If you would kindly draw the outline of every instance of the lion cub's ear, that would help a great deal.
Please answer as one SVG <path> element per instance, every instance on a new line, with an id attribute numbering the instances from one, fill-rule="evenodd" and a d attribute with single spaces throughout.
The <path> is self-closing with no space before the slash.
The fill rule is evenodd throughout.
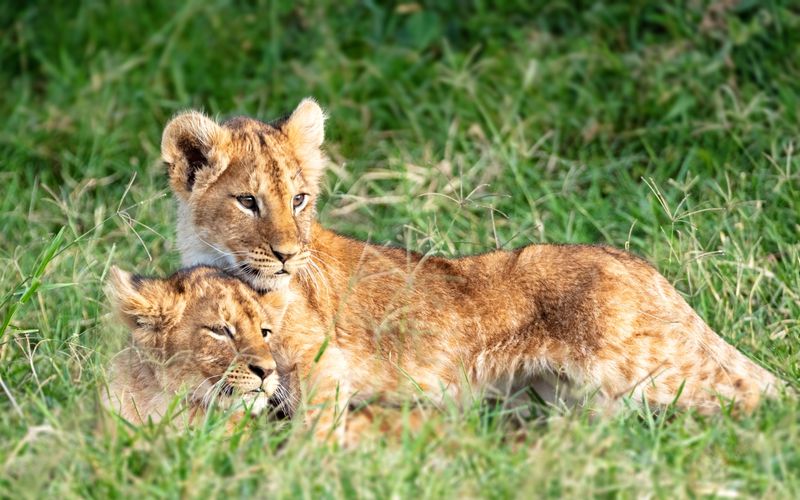
<path id="1" fill-rule="evenodd" d="M 176 116 L 166 126 L 162 136 L 161 149 L 162 157 L 168 166 L 171 186 L 176 195 L 187 200 L 193 190 L 202 190 L 219 176 L 227 167 L 229 159 L 223 150 L 229 139 L 229 132 L 214 121 L 197 111 L 187 111 Z"/>
<path id="2" fill-rule="evenodd" d="M 303 174 L 309 182 L 316 184 L 322 175 L 324 167 L 324 157 L 320 148 L 324 140 L 324 127 L 325 115 L 323 111 L 313 98 L 304 98 L 283 125 L 282 128 L 285 132 L 293 149 L 300 160 Z"/>
<path id="3" fill-rule="evenodd" d="M 139 277 L 112 265 L 108 282 L 108 294 L 118 317 L 130 328 L 133 334 L 134 341 L 142 346 L 154 348 L 160 346 L 163 335 L 181 319 L 185 306 L 185 302 L 180 294 L 173 290 L 170 284 L 167 280 Z"/>

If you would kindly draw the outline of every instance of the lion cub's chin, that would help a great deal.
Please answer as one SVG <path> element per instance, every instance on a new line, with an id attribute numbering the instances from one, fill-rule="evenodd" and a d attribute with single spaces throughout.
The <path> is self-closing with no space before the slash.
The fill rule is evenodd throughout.
<path id="1" fill-rule="evenodd" d="M 228 398 L 227 409 L 248 413 L 252 416 L 256 416 L 264 413 L 264 411 L 273 407 L 273 398 L 278 390 L 280 384 L 280 380 L 278 376 L 274 374 L 265 380 L 260 391 L 252 391 L 237 395 Z"/>
<path id="2" fill-rule="evenodd" d="M 248 393 L 219 402 L 219 406 L 226 410 L 231 410 L 235 412 L 241 412 L 254 416 L 258 416 L 262 414 L 271 407 L 270 398 L 265 391 L 257 393 Z"/>
<path id="3" fill-rule="evenodd" d="M 272 375 L 265 380 L 260 390 L 254 390 L 247 392 L 240 392 L 236 391 L 229 395 L 216 392 L 214 387 L 206 383 L 201 384 L 193 393 L 205 395 L 201 398 L 192 398 L 194 404 L 207 410 L 213 406 L 221 410 L 235 413 L 248 414 L 252 416 L 258 416 L 267 411 L 271 411 L 281 405 L 280 399 L 276 398 L 280 384 L 280 378 L 276 375 Z M 209 394 L 217 394 L 210 397 Z"/>
<path id="4" fill-rule="evenodd" d="M 236 275 L 241 279 L 249 284 L 254 289 L 260 292 L 279 291 L 288 289 L 291 278 L 293 274 L 287 273 L 279 274 L 275 274 L 267 276 L 249 274 L 245 271 L 241 271 Z"/>

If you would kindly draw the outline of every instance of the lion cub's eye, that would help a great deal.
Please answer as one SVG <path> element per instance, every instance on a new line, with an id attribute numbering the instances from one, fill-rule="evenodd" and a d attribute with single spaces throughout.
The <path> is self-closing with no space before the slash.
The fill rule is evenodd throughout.
<path id="1" fill-rule="evenodd" d="M 234 337 L 232 330 L 227 326 L 206 326 L 205 328 L 209 333 L 213 337 L 219 340 L 231 339 L 231 341 Z"/>
<path id="2" fill-rule="evenodd" d="M 301 193 L 294 196 L 292 202 L 294 212 L 297 213 L 301 211 L 307 204 L 309 197 L 307 193 Z"/>
<path id="3" fill-rule="evenodd" d="M 244 208 L 251 211 L 256 212 L 258 211 L 258 206 L 255 197 L 251 195 L 240 195 L 236 197 L 237 202 Z"/>
<path id="4" fill-rule="evenodd" d="M 267 341 L 272 333 L 272 330 L 268 328 L 262 328 L 261 331 L 262 337 Z"/>

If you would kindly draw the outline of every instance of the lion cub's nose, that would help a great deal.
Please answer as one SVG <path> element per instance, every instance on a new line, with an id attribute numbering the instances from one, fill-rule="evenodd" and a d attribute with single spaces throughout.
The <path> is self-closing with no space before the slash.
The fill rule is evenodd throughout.
<path id="1" fill-rule="evenodd" d="M 270 247 L 272 252 L 277 259 L 282 263 L 284 263 L 291 258 L 297 253 L 297 249 L 293 249 L 283 248 L 279 249 L 274 247 Z"/>
<path id="2" fill-rule="evenodd" d="M 273 367 L 268 367 L 264 365 L 251 363 L 248 366 L 251 371 L 263 381 L 265 379 L 273 372 Z"/>

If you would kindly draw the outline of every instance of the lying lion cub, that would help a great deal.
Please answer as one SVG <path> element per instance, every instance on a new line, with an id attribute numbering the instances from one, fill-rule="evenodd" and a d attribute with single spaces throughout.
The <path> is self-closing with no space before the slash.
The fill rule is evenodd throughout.
<path id="1" fill-rule="evenodd" d="M 271 398 L 287 394 L 282 386 L 267 342 L 273 329 L 277 329 L 287 307 L 280 293 L 271 293 L 260 296 L 239 280 L 215 268 L 197 267 L 181 271 L 165 279 L 139 277 L 112 267 L 108 287 L 118 315 L 131 330 L 133 344 L 114 359 L 108 386 L 102 397 L 104 405 L 134 423 L 160 420 L 178 394 L 184 394 L 190 420 L 205 411 L 212 402 L 224 409 L 233 409 L 234 413 L 259 414 L 267 408 Z"/>
<path id="2" fill-rule="evenodd" d="M 775 395 L 779 380 L 724 341 L 692 309 L 677 290 L 647 262 L 624 251 L 602 246 L 544 244 L 453 259 L 422 255 L 402 249 L 372 245 L 334 233 L 315 223 L 315 206 L 325 162 L 322 151 L 324 115 L 315 101 L 307 99 L 288 117 L 268 124 L 242 116 L 220 124 L 194 111 L 176 116 L 163 131 L 162 155 L 169 168 L 170 185 L 178 203 L 178 234 L 184 265 L 221 263 L 259 290 L 292 289 L 302 298 L 290 307 L 283 331 L 273 348 L 279 367 L 299 365 L 310 406 L 309 421 L 317 421 L 317 434 L 325 435 L 340 418 L 336 407 L 378 400 L 393 402 L 411 397 L 463 399 L 465 390 L 475 393 L 493 389 L 511 391 L 526 387 L 544 373 L 557 373 L 613 402 L 623 397 L 655 407 L 672 404 L 710 414 L 732 399 L 743 410 L 754 408 L 762 394 Z"/>

